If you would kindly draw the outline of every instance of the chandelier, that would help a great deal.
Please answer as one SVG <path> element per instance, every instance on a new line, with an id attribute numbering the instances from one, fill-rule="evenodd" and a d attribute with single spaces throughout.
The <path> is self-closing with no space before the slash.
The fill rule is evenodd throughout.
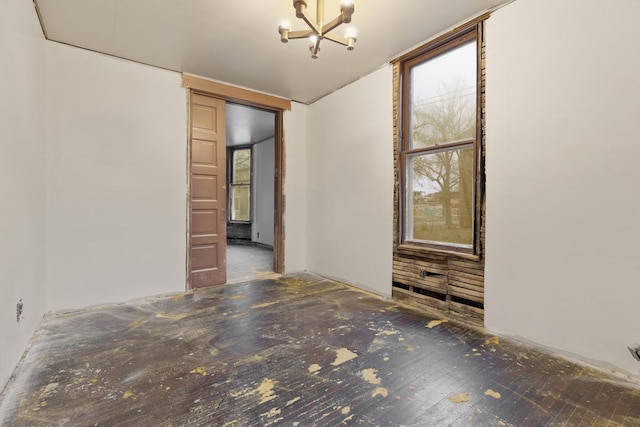
<path id="1" fill-rule="evenodd" d="M 320 43 L 323 38 L 344 46 L 350 51 L 354 49 L 354 45 L 356 41 L 356 37 L 344 37 L 330 32 L 343 23 L 350 23 L 352 15 L 354 11 L 354 4 L 350 1 L 342 1 L 340 8 L 340 15 L 329 22 L 324 24 L 324 0 L 316 0 L 316 21 L 312 20 L 307 13 L 307 1 L 303 0 L 293 0 L 293 5 L 296 12 L 296 17 L 302 19 L 310 28 L 309 30 L 291 31 L 288 25 L 279 25 L 279 32 L 282 42 L 286 43 L 291 39 L 309 38 L 310 44 L 309 50 L 313 59 L 317 59 L 320 49 Z"/>

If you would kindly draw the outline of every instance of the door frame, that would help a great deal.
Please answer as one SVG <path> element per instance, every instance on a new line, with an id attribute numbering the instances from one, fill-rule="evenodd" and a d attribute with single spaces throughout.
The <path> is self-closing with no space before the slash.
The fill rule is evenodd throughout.
<path id="1" fill-rule="evenodd" d="M 284 207 L 284 177 L 285 173 L 284 152 L 284 142 L 283 121 L 284 111 L 291 109 L 291 100 L 224 84 L 186 73 L 182 73 L 182 87 L 188 88 L 188 114 L 191 115 L 191 96 L 194 92 L 220 99 L 228 102 L 255 107 L 275 113 L 275 157 L 274 184 L 275 188 L 274 195 L 274 224 L 273 269 L 275 273 L 283 274 L 285 266 L 284 252 L 285 234 L 283 221 Z M 190 266 L 190 254 L 189 247 L 187 243 L 186 258 L 186 289 L 192 289 L 189 276 Z M 191 171 L 191 162 L 190 129 L 188 129 L 187 148 L 187 170 Z M 187 192 L 188 196 L 187 209 L 190 210 L 191 186 L 188 173 Z M 187 240 L 190 232 L 191 220 L 190 215 L 187 215 Z"/>

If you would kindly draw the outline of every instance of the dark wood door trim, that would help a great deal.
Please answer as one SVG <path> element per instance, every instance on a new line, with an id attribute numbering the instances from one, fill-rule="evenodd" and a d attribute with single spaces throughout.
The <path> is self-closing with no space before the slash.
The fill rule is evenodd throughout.
<path id="1" fill-rule="evenodd" d="M 275 180 L 274 223 L 274 249 L 273 247 L 274 263 L 273 268 L 275 273 L 284 274 L 284 248 L 285 236 L 283 220 L 284 207 L 284 149 L 283 126 L 283 110 L 276 111 L 275 124 L 275 172 Z"/>

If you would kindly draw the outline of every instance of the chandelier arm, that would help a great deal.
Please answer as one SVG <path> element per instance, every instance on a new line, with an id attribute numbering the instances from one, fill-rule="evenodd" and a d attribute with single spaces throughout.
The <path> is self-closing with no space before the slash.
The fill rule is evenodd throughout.
<path id="1" fill-rule="evenodd" d="M 328 33 L 340 25 L 344 22 L 342 15 L 341 15 L 324 25 L 321 29 L 323 35 L 327 34 Z"/>
<path id="2" fill-rule="evenodd" d="M 319 47 L 321 39 L 322 38 L 316 36 L 315 39 L 312 39 L 312 42 L 309 48 L 311 55 L 312 59 L 317 59 L 320 48 Z"/>
<path id="3" fill-rule="evenodd" d="M 298 31 L 291 31 L 287 34 L 289 39 L 294 39 L 307 38 L 312 35 L 317 34 L 312 30 L 302 30 Z"/>
<path id="4" fill-rule="evenodd" d="M 340 44 L 344 46 L 349 46 L 349 39 L 346 38 L 335 34 L 333 33 L 328 33 L 323 35 L 324 38 L 332 41 L 336 43 Z"/>
<path id="5" fill-rule="evenodd" d="M 302 18 L 307 24 L 316 34 L 320 34 L 321 30 L 317 24 L 310 18 L 306 12 L 306 11 L 303 12 L 303 16 Z"/>

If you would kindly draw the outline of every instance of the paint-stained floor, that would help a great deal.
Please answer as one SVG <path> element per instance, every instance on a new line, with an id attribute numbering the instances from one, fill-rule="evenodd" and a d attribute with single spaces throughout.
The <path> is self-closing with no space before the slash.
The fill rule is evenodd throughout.
<path id="1" fill-rule="evenodd" d="M 640 391 L 639 384 L 512 343 L 462 325 L 430 318 L 424 314 L 335 282 L 307 274 L 220 287 L 167 297 L 159 297 L 49 316 L 44 320 L 0 401 L 0 424 L 16 426 L 256 426 L 271 425 L 302 426 L 640 426 Z"/>

